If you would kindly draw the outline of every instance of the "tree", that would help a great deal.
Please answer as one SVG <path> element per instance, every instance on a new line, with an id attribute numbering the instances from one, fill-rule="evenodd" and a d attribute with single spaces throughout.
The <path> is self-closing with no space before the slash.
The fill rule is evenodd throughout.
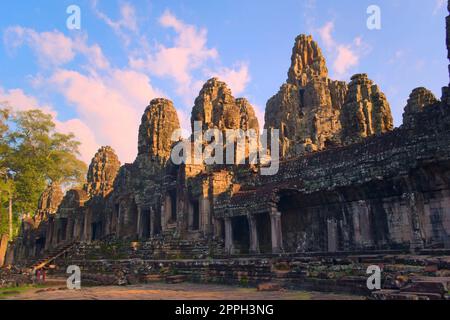
<path id="1" fill-rule="evenodd" d="M 5 195 L 7 199 L 10 194 L 11 188 L 11 184 L 8 180 L 9 169 L 8 164 L 8 160 L 11 153 L 11 149 L 9 145 L 9 138 L 8 134 L 9 130 L 9 123 L 11 112 L 10 107 L 6 106 L 0 109 L 0 235 L 8 233 L 11 234 L 12 224 L 12 220 L 9 213 L 7 217 L 6 210 L 4 215 L 3 212 Z"/>
<path id="2" fill-rule="evenodd" d="M 2 174 L 2 182 L 0 186 L 0 207 L 3 208 L 7 199 L 9 228 L 8 233 L 12 233 L 12 212 L 21 215 L 27 214 L 32 216 L 36 211 L 39 198 L 48 184 L 55 182 L 68 186 L 80 183 L 84 178 L 86 170 L 86 164 L 77 159 L 79 143 L 73 134 L 63 134 L 56 132 L 52 116 L 44 113 L 39 110 L 33 110 L 11 113 L 10 109 L 0 109 L 0 174 Z"/>

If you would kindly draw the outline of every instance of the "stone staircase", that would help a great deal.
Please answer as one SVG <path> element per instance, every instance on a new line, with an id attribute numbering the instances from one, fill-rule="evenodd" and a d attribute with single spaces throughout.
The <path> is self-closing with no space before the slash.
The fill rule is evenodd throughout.
<path id="1" fill-rule="evenodd" d="M 67 253 L 74 247 L 78 244 L 74 242 L 72 243 L 66 244 L 53 249 L 46 253 L 46 255 L 42 258 L 32 264 L 29 269 L 30 269 L 32 273 L 36 272 L 36 271 L 44 268 L 57 259 Z"/>

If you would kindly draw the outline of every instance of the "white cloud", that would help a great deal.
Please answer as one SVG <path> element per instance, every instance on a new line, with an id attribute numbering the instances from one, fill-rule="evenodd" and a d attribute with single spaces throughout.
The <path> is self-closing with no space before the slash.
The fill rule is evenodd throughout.
<path id="1" fill-rule="evenodd" d="M 7 48 L 11 51 L 15 50 L 24 45 L 26 45 L 33 49 L 40 65 L 48 67 L 57 67 L 69 63 L 75 58 L 78 53 L 89 59 L 89 63 L 98 68 L 107 68 L 109 64 L 107 60 L 104 56 L 100 47 L 96 44 L 91 46 L 87 45 L 87 36 L 80 35 L 73 39 L 68 37 L 59 31 L 44 32 L 40 33 L 32 29 L 15 26 L 6 29 L 4 35 L 4 41 Z"/>
<path id="2" fill-rule="evenodd" d="M 233 68 L 223 67 L 220 68 L 216 71 L 207 71 L 208 77 L 217 77 L 226 83 L 232 91 L 234 95 L 238 95 L 244 92 L 247 86 L 251 79 L 249 72 L 248 64 L 244 63 L 239 63 L 232 67 Z"/>
<path id="3" fill-rule="evenodd" d="M 127 2 L 120 4 L 120 17 L 118 20 L 114 20 L 109 17 L 98 9 L 98 0 L 92 0 L 92 6 L 93 10 L 96 16 L 109 26 L 128 46 L 131 42 L 131 38 L 127 32 L 130 31 L 135 34 L 138 34 L 139 28 L 137 22 L 137 17 L 135 8 L 131 4 Z"/>
<path id="4" fill-rule="evenodd" d="M 352 68 L 358 66 L 361 56 L 366 53 L 369 49 L 361 37 L 355 37 L 351 44 L 340 43 L 333 37 L 333 33 L 335 26 L 333 21 L 329 21 L 322 27 L 316 30 L 327 51 L 333 58 L 332 67 L 335 76 L 340 78 L 348 76 Z"/>
<path id="5" fill-rule="evenodd" d="M 433 12 L 434 15 L 438 14 L 440 10 L 444 8 L 446 4 L 447 1 L 445 0 L 435 0 L 435 6 Z"/>
<path id="6" fill-rule="evenodd" d="M 25 44 L 31 47 L 37 56 L 40 64 L 45 65 L 51 65 L 51 66 L 64 64 L 72 60 L 75 56 L 72 40 L 66 37 L 62 33 L 58 31 L 38 33 L 32 29 L 25 28 L 18 26 L 5 29 L 4 40 L 6 47 L 13 50 Z"/>

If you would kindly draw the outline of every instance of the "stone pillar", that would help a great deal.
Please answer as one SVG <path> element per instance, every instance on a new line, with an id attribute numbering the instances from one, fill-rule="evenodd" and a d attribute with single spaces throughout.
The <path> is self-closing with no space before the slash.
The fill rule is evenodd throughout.
<path id="1" fill-rule="evenodd" d="M 422 228 L 420 218 L 420 214 L 419 210 L 423 212 L 423 200 L 419 193 L 412 192 L 407 195 L 408 199 L 411 217 L 412 233 L 412 237 L 410 247 L 411 245 L 411 251 L 414 252 L 424 248 L 424 237 L 422 233 Z"/>
<path id="2" fill-rule="evenodd" d="M 116 229 L 116 235 L 119 239 L 121 235 L 120 233 L 121 233 L 122 209 L 122 205 L 119 201 L 118 208 L 117 220 Z"/>
<path id="3" fill-rule="evenodd" d="M 56 218 L 55 217 L 54 224 L 54 228 L 52 240 L 52 247 L 55 248 L 58 246 L 59 242 L 58 235 L 59 235 L 61 226 L 60 225 L 60 220 Z"/>
<path id="4" fill-rule="evenodd" d="M 211 224 L 208 205 L 209 205 L 208 199 L 207 199 L 203 196 L 202 195 L 199 199 L 199 207 L 200 213 L 199 211 L 200 230 L 204 234 L 202 235 L 207 236 L 211 233 L 210 226 Z"/>
<path id="5" fill-rule="evenodd" d="M 250 249 L 249 249 L 251 254 L 256 254 L 260 253 L 257 226 L 256 217 L 252 215 L 248 215 L 249 231 L 250 245 Z"/>
<path id="6" fill-rule="evenodd" d="M 337 223 L 336 220 L 332 219 L 328 219 L 327 222 L 327 248 L 328 252 L 336 252 L 338 249 L 337 227 Z"/>
<path id="7" fill-rule="evenodd" d="M 139 205 L 137 208 L 137 222 L 136 229 L 137 239 L 139 239 L 139 240 L 143 238 L 143 227 L 142 223 L 143 219 L 142 214 L 143 211 L 141 207 Z"/>
<path id="8" fill-rule="evenodd" d="M 272 251 L 272 253 L 279 253 L 283 252 L 282 228 L 281 223 L 281 213 L 274 208 L 273 207 L 271 213 L 270 211 L 271 229 Z"/>
<path id="9" fill-rule="evenodd" d="M 167 220 L 166 213 L 166 199 L 165 197 L 161 206 L 161 227 L 162 231 L 165 231 L 166 229 L 166 224 Z"/>
<path id="10" fill-rule="evenodd" d="M 152 206 L 151 208 L 150 206 L 150 230 L 149 232 L 150 238 L 154 236 L 155 234 L 155 229 L 156 217 L 156 213 Z"/>
<path id="11" fill-rule="evenodd" d="M 54 226 L 54 219 L 52 216 L 50 219 L 49 217 L 47 229 L 46 236 L 45 250 L 49 250 L 50 249 L 52 245 L 52 241 Z"/>
<path id="12" fill-rule="evenodd" d="M 228 254 L 232 254 L 234 250 L 233 241 L 233 236 L 232 223 L 231 218 L 226 218 L 224 219 L 225 231 L 225 250 Z"/>

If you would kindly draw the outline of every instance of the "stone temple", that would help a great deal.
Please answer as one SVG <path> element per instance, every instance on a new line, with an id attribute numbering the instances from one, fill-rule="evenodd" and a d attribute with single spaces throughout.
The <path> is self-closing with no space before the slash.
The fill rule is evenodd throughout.
<path id="1" fill-rule="evenodd" d="M 180 127 L 176 109 L 171 100 L 153 99 L 144 112 L 138 135 L 138 154 L 134 163 L 121 165 L 112 147 L 102 147 L 92 159 L 84 188 L 72 190 L 63 195 L 58 185 L 51 185 L 42 196 L 36 217 L 24 220 L 20 238 L 10 247 L 8 258 L 15 263 L 29 265 L 64 249 L 64 257 L 52 259 L 55 269 L 77 263 L 95 281 L 101 282 L 121 268 L 123 276 L 133 282 L 132 271 L 148 280 L 161 262 L 194 280 L 240 283 L 270 281 L 278 276 L 276 269 L 288 270 L 290 282 L 321 289 L 323 285 L 310 279 L 328 279 L 334 289 L 346 287 L 358 288 L 357 284 L 340 277 L 336 271 L 330 280 L 310 267 L 320 262 L 326 270 L 338 265 L 352 265 L 356 277 L 356 264 L 368 262 L 358 255 L 372 255 L 373 260 L 407 265 L 406 257 L 416 254 L 425 265 L 432 264 L 425 255 L 450 249 L 450 88 L 444 86 L 441 101 L 425 88 L 414 89 L 405 105 L 402 126 L 394 129 L 390 106 L 382 89 L 366 74 L 355 74 L 349 83 L 330 79 L 322 51 L 311 36 L 300 35 L 295 40 L 287 81 L 267 103 L 264 128 L 260 128 L 253 107 L 245 98 L 235 98 L 225 83 L 215 78 L 208 80 L 201 90 L 192 109 L 191 121 L 202 121 L 204 130 L 213 128 L 222 131 L 229 129 L 280 129 L 280 171 L 274 176 L 260 175 L 260 165 L 231 165 L 173 164 L 170 158 L 173 132 Z M 450 59 L 450 18 L 447 18 L 447 44 Z M 438 265 L 450 273 L 450 258 Z M 332 262 L 318 257 L 334 257 Z"/>

